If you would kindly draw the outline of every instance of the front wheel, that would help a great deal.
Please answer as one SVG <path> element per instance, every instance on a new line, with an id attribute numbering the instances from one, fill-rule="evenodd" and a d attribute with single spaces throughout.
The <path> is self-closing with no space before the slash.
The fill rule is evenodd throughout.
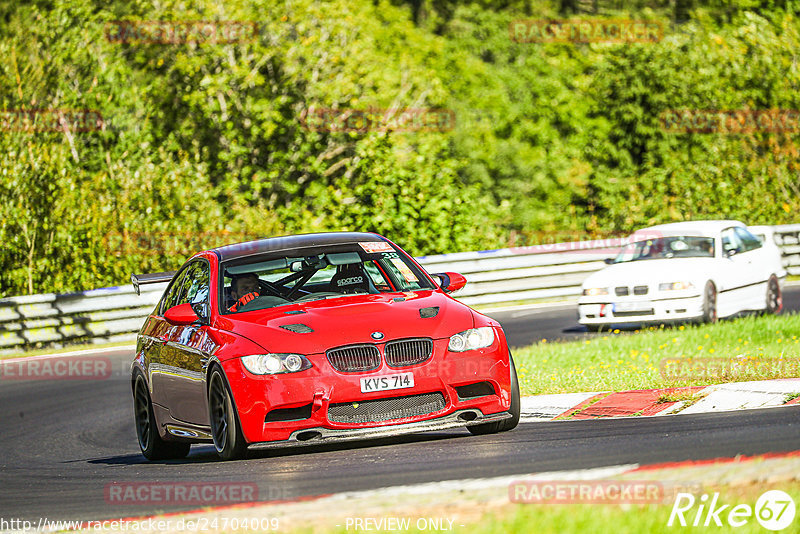
<path id="1" fill-rule="evenodd" d="M 519 422 L 521 411 L 521 407 L 519 386 L 515 367 L 512 356 L 509 351 L 509 361 L 511 381 L 511 402 L 509 412 L 512 417 L 500 421 L 474 425 L 466 427 L 474 435 L 478 435 L 489 434 L 507 431 L 516 427 Z"/>
<path id="2" fill-rule="evenodd" d="M 781 312 L 783 305 L 781 289 L 777 279 L 773 274 L 769 280 L 767 286 L 766 308 L 766 312 L 770 314 L 778 314 Z"/>
<path id="3" fill-rule="evenodd" d="M 228 387 L 220 369 L 216 366 L 211 372 L 208 389 L 208 402 L 211 427 L 214 446 L 220 458 L 224 460 L 231 460 L 243 458 L 246 452 L 247 444 L 242 433 L 238 417 L 234 410 L 232 398 Z"/>
<path id="4" fill-rule="evenodd" d="M 169 442 L 162 439 L 157 429 L 150 396 L 144 377 L 137 371 L 134 383 L 134 410 L 137 435 L 142 454 L 149 460 L 178 459 L 186 458 L 190 450 L 190 444 L 181 442 Z"/>
<path id="5" fill-rule="evenodd" d="M 713 282 L 708 281 L 705 287 L 704 293 L 703 310 L 703 321 L 707 323 L 716 323 L 718 319 L 717 304 L 717 293 L 716 288 Z"/>

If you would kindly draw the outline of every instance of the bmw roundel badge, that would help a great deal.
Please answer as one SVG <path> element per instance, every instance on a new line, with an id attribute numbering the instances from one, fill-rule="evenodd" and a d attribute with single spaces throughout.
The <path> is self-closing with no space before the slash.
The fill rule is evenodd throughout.
<path id="1" fill-rule="evenodd" d="M 378 331 L 371 333 L 371 337 L 375 340 L 380 340 L 384 338 L 384 334 L 382 332 Z"/>

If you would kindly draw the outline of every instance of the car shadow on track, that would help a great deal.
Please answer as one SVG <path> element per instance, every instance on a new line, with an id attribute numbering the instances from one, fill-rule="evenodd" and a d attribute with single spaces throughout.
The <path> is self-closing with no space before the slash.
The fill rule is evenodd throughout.
<path id="1" fill-rule="evenodd" d="M 252 448 L 247 451 L 246 459 L 256 459 L 298 456 L 328 452 L 382 447 L 402 444 L 425 443 L 471 437 L 466 430 L 452 430 L 450 431 L 432 432 L 385 438 L 369 439 L 335 443 L 308 444 L 289 446 L 282 448 Z M 140 453 L 82 460 L 72 460 L 72 462 L 85 461 L 90 464 L 113 465 L 161 464 L 166 465 L 218 462 L 219 458 L 212 446 L 207 444 L 198 444 L 193 446 L 189 456 L 184 459 L 174 460 L 148 461 Z"/>

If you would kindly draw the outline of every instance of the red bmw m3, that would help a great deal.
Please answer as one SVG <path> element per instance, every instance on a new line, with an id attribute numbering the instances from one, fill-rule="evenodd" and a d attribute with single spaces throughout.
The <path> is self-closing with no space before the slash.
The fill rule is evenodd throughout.
<path id="1" fill-rule="evenodd" d="M 212 249 L 194 255 L 176 272 L 131 276 L 137 292 L 142 284 L 170 281 L 162 297 L 139 331 L 131 378 L 137 436 L 143 455 L 150 460 L 186 457 L 192 443 L 212 443 L 222 459 L 242 458 L 249 447 L 276 447 L 378 437 L 462 427 L 477 435 L 514 429 L 520 416 L 520 395 L 515 368 L 501 325 L 447 295 L 465 286 L 465 277 L 455 273 L 428 274 L 412 257 L 386 238 L 372 233 L 327 233 L 271 238 Z"/>

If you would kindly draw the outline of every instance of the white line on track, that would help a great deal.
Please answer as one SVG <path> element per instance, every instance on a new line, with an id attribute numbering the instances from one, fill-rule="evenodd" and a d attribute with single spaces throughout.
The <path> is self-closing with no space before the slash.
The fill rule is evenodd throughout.
<path id="1" fill-rule="evenodd" d="M 12 358 L 0 359 L 0 364 L 47 359 L 66 357 L 76 356 L 88 354 L 94 354 L 119 351 L 131 351 L 135 350 L 135 345 L 128 346 L 124 345 L 122 346 L 87 349 L 74 351 L 32 356 L 24 356 L 17 358 Z"/>

